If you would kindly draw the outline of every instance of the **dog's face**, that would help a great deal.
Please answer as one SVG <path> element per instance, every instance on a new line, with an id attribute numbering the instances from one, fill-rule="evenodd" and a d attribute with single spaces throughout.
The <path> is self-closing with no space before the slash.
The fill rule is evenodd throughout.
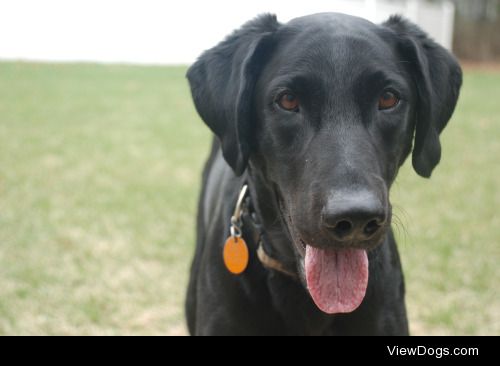
<path id="1" fill-rule="evenodd" d="M 379 244 L 390 224 L 391 212 L 388 191 L 399 167 L 411 151 L 416 103 L 416 91 L 409 73 L 405 70 L 393 45 L 381 39 L 377 33 L 378 27 L 368 22 L 356 20 L 356 33 L 339 21 L 325 25 L 321 22 L 307 28 L 307 18 L 293 22 L 281 30 L 272 56 L 263 69 L 257 82 L 255 96 L 256 115 L 255 162 L 265 168 L 268 180 L 273 182 L 282 214 L 296 242 L 299 255 L 304 256 L 306 244 L 320 247 L 355 248 L 369 249 Z M 349 25 L 354 21 L 348 18 Z"/>
<path id="2" fill-rule="evenodd" d="M 363 298 L 367 280 L 366 251 L 379 245 L 390 227 L 391 217 L 389 190 L 400 167 L 413 150 L 413 165 L 420 175 L 428 177 L 440 159 L 439 135 L 453 113 L 461 83 L 461 72 L 457 62 L 448 52 L 430 40 L 416 27 L 398 18 L 393 18 L 381 26 L 356 18 L 338 14 L 322 14 L 297 19 L 285 25 L 279 25 L 273 17 L 263 17 L 249 23 L 220 45 L 204 54 L 188 73 L 197 109 L 204 120 L 221 139 L 224 156 L 237 174 L 241 174 L 250 162 L 252 172 L 258 173 L 274 193 L 277 210 L 294 244 L 286 249 L 297 258 L 312 296 L 320 308 L 327 313 L 353 311 Z M 348 286 L 332 288 L 324 284 L 328 269 L 335 266 L 341 268 L 336 275 L 338 280 L 352 283 Z M 325 293 L 336 292 L 345 300 L 333 301 Z M 341 267 L 355 268 L 354 272 Z"/>

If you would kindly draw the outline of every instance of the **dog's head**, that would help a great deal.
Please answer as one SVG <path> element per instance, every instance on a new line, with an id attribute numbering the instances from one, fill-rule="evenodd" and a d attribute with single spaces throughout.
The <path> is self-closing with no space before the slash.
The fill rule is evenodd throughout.
<path id="1" fill-rule="evenodd" d="M 460 66 L 451 54 L 430 39 L 416 26 L 396 16 L 379 26 L 362 19 L 339 14 L 320 14 L 296 19 L 285 25 L 279 24 L 274 16 L 262 16 L 248 23 L 216 47 L 204 53 L 188 72 L 194 100 L 199 114 L 220 140 L 225 159 L 237 175 L 241 175 L 249 165 L 262 176 L 275 195 L 279 212 L 295 244 L 290 249 L 303 265 L 309 289 L 319 307 L 328 312 L 351 312 L 366 288 L 367 274 L 366 251 L 377 246 L 385 237 L 391 221 L 391 207 L 388 193 L 401 165 L 411 153 L 414 167 L 420 176 L 429 177 L 441 158 L 440 134 L 451 116 L 456 104 L 462 79 Z M 337 266 L 337 282 L 353 282 L 349 285 L 331 288 L 322 280 L 333 266 Z M 345 298 L 333 305 L 324 294 L 335 290 Z"/>

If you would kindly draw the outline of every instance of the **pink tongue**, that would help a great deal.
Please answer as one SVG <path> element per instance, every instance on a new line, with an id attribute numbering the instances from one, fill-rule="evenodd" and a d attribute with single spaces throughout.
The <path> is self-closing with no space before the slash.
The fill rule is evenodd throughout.
<path id="1" fill-rule="evenodd" d="M 315 303 L 319 309 L 328 314 L 347 313 L 354 311 L 359 307 L 364 298 L 366 292 L 368 281 L 368 259 L 366 251 L 357 249 L 342 250 L 318 249 L 307 245 L 305 262 L 305 266 L 308 289 Z"/>

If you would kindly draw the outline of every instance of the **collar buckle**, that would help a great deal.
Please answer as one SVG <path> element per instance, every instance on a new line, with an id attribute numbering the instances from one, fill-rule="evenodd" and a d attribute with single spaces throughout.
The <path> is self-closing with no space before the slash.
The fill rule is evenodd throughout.
<path id="1" fill-rule="evenodd" d="M 230 229 L 232 238 L 241 238 L 242 234 L 242 230 L 243 224 L 242 220 L 243 206 L 244 200 L 248 191 L 248 185 L 244 185 L 241 190 L 238 198 L 234 213 L 231 219 L 231 227 Z"/>

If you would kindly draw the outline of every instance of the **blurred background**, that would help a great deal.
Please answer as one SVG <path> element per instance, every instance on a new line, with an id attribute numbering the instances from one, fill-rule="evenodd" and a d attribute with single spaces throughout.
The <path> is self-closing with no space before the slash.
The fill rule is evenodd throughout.
<path id="1" fill-rule="evenodd" d="M 498 283 L 500 276 L 500 190 L 500 0 L 309 0 L 301 4 L 284 0 L 241 2 L 225 0 L 168 2 L 156 0 L 0 0 L 0 335 L 42 335 L 186 334 L 183 306 L 188 271 L 194 246 L 196 204 L 202 167 L 208 152 L 211 135 L 194 110 L 184 73 L 202 51 L 215 45 L 228 33 L 261 12 L 273 12 L 282 23 L 297 16 L 326 11 L 340 11 L 380 22 L 398 12 L 422 26 L 432 37 L 459 56 L 466 74 L 458 109 L 443 136 L 443 160 L 430 181 L 418 178 L 407 163 L 392 191 L 395 214 L 395 224 L 407 282 L 407 299 L 411 330 L 415 335 L 500 335 L 500 301 Z"/>
<path id="2" fill-rule="evenodd" d="M 216 0 L 210 1 L 186 0 L 174 4 L 161 0 L 43 0 L 1 0 L 0 5 L 0 57 L 6 59 L 20 59 L 60 61 L 118 62 L 150 64 L 191 64 L 201 51 L 212 46 L 233 30 L 257 14 L 268 12 L 277 14 L 280 21 L 284 22 L 301 15 L 327 11 L 336 11 L 364 17 L 374 22 L 382 22 L 392 14 L 402 14 L 420 25 L 438 41 L 448 48 L 453 48 L 459 57 L 477 61 L 499 60 L 500 56 L 500 21 L 498 0 L 455 0 L 451 1 L 433 0 L 311 0 L 293 5 L 283 0 L 272 1 L 256 0 L 237 4 L 229 0 Z"/>

